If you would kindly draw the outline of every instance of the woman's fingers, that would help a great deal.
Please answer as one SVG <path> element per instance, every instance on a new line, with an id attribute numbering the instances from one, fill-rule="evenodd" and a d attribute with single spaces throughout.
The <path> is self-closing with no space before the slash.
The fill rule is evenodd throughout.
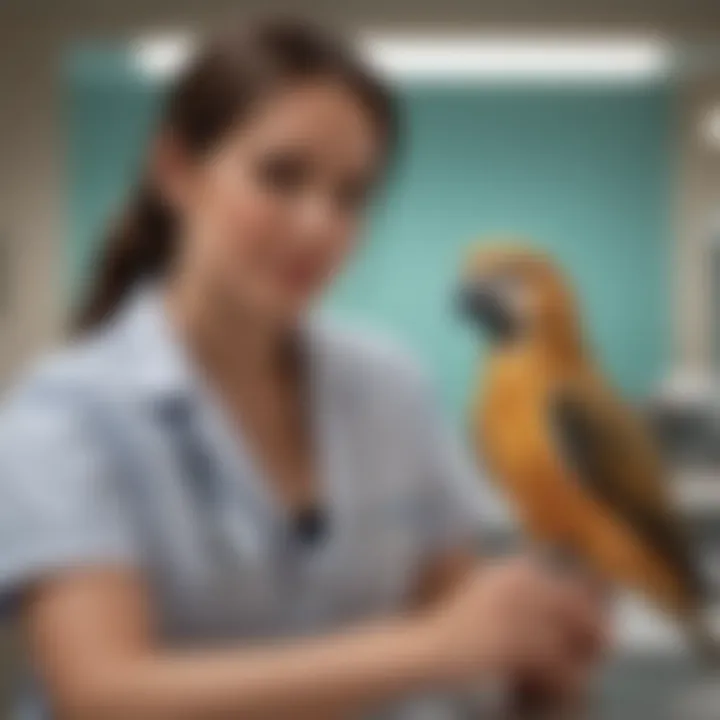
<path id="1" fill-rule="evenodd" d="M 574 583 L 568 588 L 565 608 L 567 613 L 568 621 L 568 631 L 572 637 L 571 645 L 578 661 L 584 659 L 591 661 L 596 661 L 603 655 L 608 643 L 608 630 L 609 618 L 608 605 L 605 595 L 600 595 L 594 587 L 585 582 L 580 581 Z"/>
<path id="2" fill-rule="evenodd" d="M 604 623 L 602 605 L 582 581 L 568 573 L 560 574 L 533 560 L 517 558 L 510 560 L 484 564 L 436 608 L 430 619 L 431 634 L 446 658 L 444 663 L 454 677 L 472 677 L 479 672 L 494 673 L 543 686 L 561 694 L 568 688 L 575 688 L 596 662 L 604 642 Z"/>
<path id="3" fill-rule="evenodd" d="M 586 691 L 594 669 L 607 644 L 607 613 L 605 601 L 585 577 L 575 574 L 550 571 L 546 569 L 543 582 L 538 584 L 538 592 L 533 601 L 536 617 L 533 622 L 535 630 L 534 656 L 528 666 L 531 678 L 553 697 L 563 698 L 581 695 Z"/>
<path id="4" fill-rule="evenodd" d="M 554 619 L 562 625 L 567 633 L 573 637 L 573 642 L 588 649 L 604 647 L 607 637 L 608 610 L 607 593 L 597 577 L 593 576 L 579 567 L 572 569 L 549 569 L 549 586 L 548 599 Z"/>

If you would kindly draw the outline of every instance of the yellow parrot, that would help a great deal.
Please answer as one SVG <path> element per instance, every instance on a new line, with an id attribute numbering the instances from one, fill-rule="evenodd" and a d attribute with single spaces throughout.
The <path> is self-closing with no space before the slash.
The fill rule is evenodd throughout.
<path id="1" fill-rule="evenodd" d="M 585 344 L 573 294 L 562 273 L 546 254 L 528 247 L 502 244 L 478 246 L 470 255 L 463 271 L 460 294 L 463 313 L 489 336 L 489 353 L 471 408 L 471 438 L 479 459 L 508 495 L 529 538 L 541 547 L 553 548 L 582 563 L 607 582 L 636 590 L 681 621 L 694 647 L 716 658 L 717 647 L 701 621 L 704 589 L 679 522 L 672 507 L 662 465 L 648 430 L 608 386 Z"/>

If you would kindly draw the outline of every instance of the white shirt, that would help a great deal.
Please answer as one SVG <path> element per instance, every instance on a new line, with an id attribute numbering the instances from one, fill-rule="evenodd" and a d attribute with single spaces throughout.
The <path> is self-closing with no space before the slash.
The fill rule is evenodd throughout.
<path id="1" fill-rule="evenodd" d="M 310 546 L 299 541 L 284 509 L 272 496 L 243 441 L 184 354 L 164 314 L 159 291 L 147 288 L 137 291 L 102 332 L 78 342 L 45 363 L 9 396 L 0 417 L 0 591 L 8 608 L 27 584 L 60 567 L 91 563 L 132 565 L 145 575 L 165 642 L 171 646 L 241 644 L 244 639 L 289 638 L 341 629 L 348 624 L 401 611 L 423 568 L 449 548 L 472 544 L 482 512 L 480 483 L 440 420 L 417 368 L 396 351 L 314 324 L 307 333 L 311 362 L 311 407 L 319 461 L 322 504 L 329 525 L 321 541 Z M 21 701 L 18 718 L 47 718 L 40 688 L 34 685 Z M 392 717 L 424 718 L 417 703 L 392 712 Z M 443 718 L 437 705 L 426 717 Z"/>

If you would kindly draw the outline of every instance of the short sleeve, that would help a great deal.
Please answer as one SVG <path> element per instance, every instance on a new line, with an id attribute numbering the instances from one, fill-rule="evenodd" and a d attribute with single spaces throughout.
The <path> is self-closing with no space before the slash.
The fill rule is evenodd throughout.
<path id="1" fill-rule="evenodd" d="M 63 568 L 99 563 L 134 563 L 136 555 L 132 532 L 126 517 L 111 463 L 81 412 L 65 403 L 38 402 L 25 399 L 7 405 L 0 415 L 0 607 L 4 612 L 28 585 Z"/>
<path id="2" fill-rule="evenodd" d="M 416 394 L 417 410 L 415 421 L 416 432 L 415 445 L 420 464 L 419 471 L 422 478 L 422 529 L 424 550 L 427 555 L 436 556 L 453 549 L 479 547 L 494 503 L 493 495 L 486 482 L 486 478 L 473 461 L 467 447 L 461 442 L 459 434 L 442 412 L 429 383 L 421 378 Z"/>

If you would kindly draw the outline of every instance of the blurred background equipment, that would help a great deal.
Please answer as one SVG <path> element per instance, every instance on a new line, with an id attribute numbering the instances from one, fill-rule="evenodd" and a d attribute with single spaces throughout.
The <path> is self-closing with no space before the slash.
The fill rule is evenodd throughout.
<path id="1" fill-rule="evenodd" d="M 632 0 L 610 5 L 587 0 L 296 0 L 291 7 L 354 31 L 370 59 L 396 83 L 406 119 L 405 151 L 378 206 L 356 263 L 330 295 L 327 311 L 353 322 L 381 328 L 412 348 L 432 371 L 449 418 L 460 427 L 476 358 L 474 337 L 452 315 L 450 300 L 461 255 L 477 235 L 510 231 L 538 239 L 538 245 L 557 255 L 575 280 L 599 361 L 625 395 L 650 408 L 673 458 L 673 494 L 692 520 L 709 567 L 720 567 L 720 498 L 715 393 L 703 390 L 689 403 L 673 387 L 714 385 L 718 372 L 718 263 L 712 259 L 720 193 L 718 110 L 720 103 L 720 4 L 697 0 Z M 5 312 L 0 314 L 0 382 L 6 384 L 31 357 L 63 336 L 67 309 L 81 286 L 101 228 L 118 209 L 135 173 L 163 86 L 185 57 L 200 32 L 239 10 L 272 10 L 273 1 L 189 0 L 5 0 L 0 7 L 0 227 L 12 261 Z M 602 697 L 609 720 L 672 719 L 672 700 L 695 669 L 678 651 L 677 637 L 647 609 L 631 601 L 619 611 L 617 629 L 623 656 L 609 668 Z M 501 504 L 491 525 L 503 536 L 511 526 Z M 18 660 L 10 649 L 0 659 L 10 666 Z"/>

